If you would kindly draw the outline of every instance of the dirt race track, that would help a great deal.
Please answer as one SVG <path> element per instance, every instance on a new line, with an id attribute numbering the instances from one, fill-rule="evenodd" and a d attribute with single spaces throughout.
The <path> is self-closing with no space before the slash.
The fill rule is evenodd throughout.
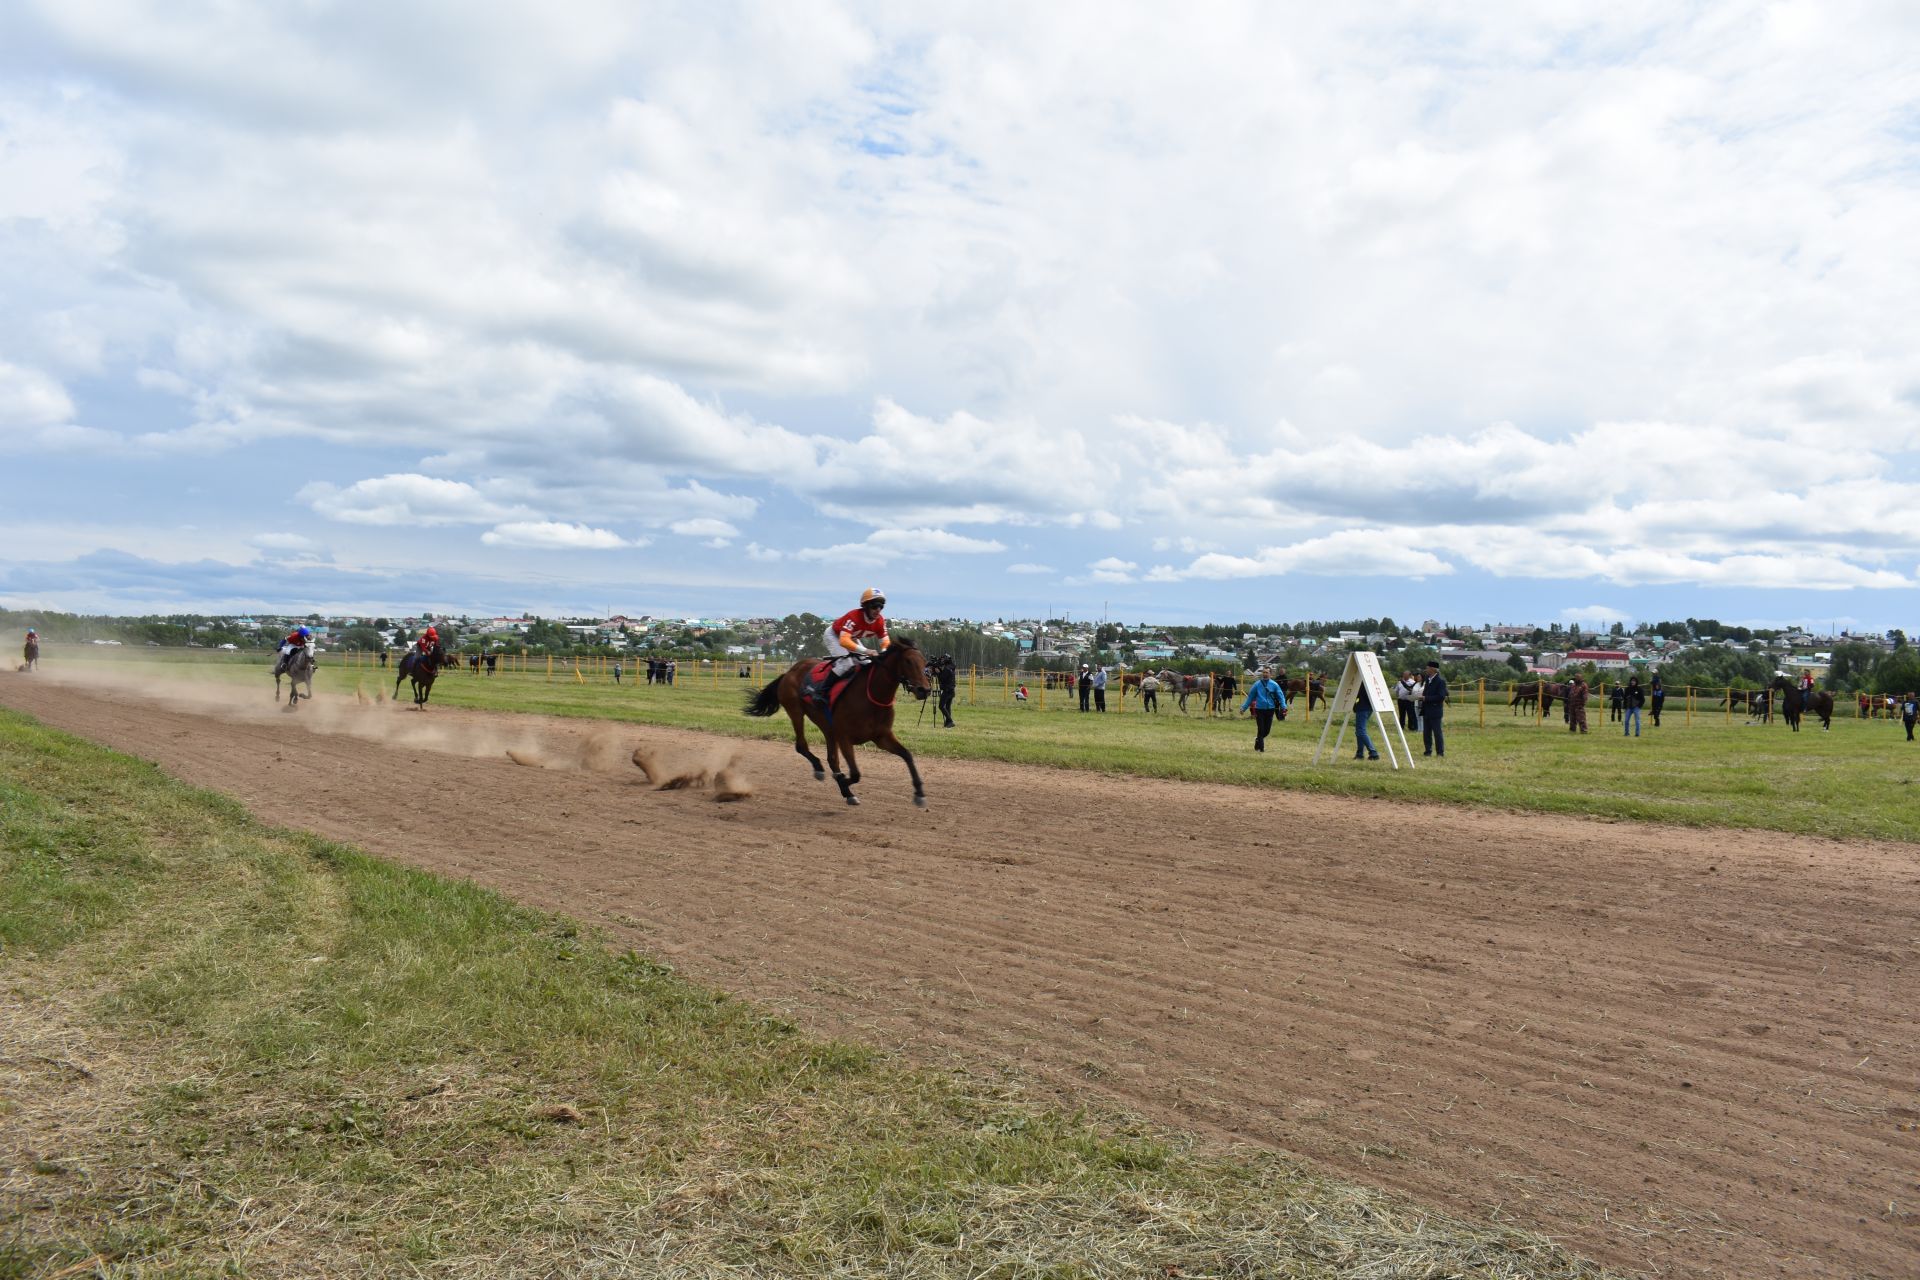
<path id="1" fill-rule="evenodd" d="M 0 674 L 0 702 L 239 798 L 268 821 L 316 831 L 602 925 L 690 974 L 793 1012 L 813 1029 L 903 1048 L 920 1058 L 1006 1062 L 1069 1096 L 1108 1095 L 1167 1123 L 1289 1150 L 1340 1174 L 1479 1217 L 1523 1222 L 1617 1267 L 1664 1276 L 1920 1276 L 1920 1019 L 1920 848 L 1682 830 L 1136 780 L 1118 806 L 1084 774 L 988 764 L 928 762 L 929 810 L 913 810 L 900 762 L 866 753 L 865 807 L 849 810 L 780 741 L 744 742 L 653 728 L 319 701 L 288 717 L 230 691 L 164 703 L 56 680 Z M 750 799 L 719 805 L 708 790 L 654 791 L 627 755 L 643 743 L 660 774 L 731 767 Z M 416 803 L 390 781 L 425 766 L 444 780 Z"/>

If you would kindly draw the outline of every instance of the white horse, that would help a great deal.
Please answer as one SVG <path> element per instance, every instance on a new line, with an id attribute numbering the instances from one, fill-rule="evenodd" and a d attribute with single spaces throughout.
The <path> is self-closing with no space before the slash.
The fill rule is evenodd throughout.
<path id="1" fill-rule="evenodd" d="M 281 677 L 285 675 L 289 682 L 286 710 L 292 711 L 301 697 L 300 688 L 304 683 L 306 698 L 312 699 L 312 674 L 316 664 L 310 651 L 304 647 L 296 647 L 290 653 L 282 655 L 276 662 L 274 669 L 276 688 L 276 703 L 279 699 Z"/>

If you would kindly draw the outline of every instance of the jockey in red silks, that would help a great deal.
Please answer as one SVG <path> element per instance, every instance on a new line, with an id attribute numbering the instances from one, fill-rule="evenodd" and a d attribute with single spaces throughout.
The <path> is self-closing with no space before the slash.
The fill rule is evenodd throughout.
<path id="1" fill-rule="evenodd" d="M 423 657 L 427 656 L 439 644 L 439 635 L 435 626 L 429 624 L 415 644 L 419 654 Z"/>
<path id="2" fill-rule="evenodd" d="M 292 657 L 296 651 L 307 648 L 312 633 L 307 625 L 299 625 L 288 633 L 279 649 L 280 661 L 283 668 L 291 665 Z"/>
<path id="3" fill-rule="evenodd" d="M 879 589 L 871 587 L 862 592 L 859 606 L 847 612 L 830 624 L 827 630 L 828 647 L 838 656 L 832 671 L 836 677 L 845 675 L 861 662 L 868 661 L 891 645 L 887 624 L 882 612 L 886 603 L 884 595 Z M 868 639 L 877 640 L 877 650 L 869 648 L 862 642 Z"/>

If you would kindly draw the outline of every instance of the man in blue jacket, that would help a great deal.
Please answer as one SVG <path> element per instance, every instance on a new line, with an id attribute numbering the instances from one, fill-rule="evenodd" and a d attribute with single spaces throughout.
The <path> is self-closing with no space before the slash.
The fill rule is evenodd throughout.
<path id="1" fill-rule="evenodd" d="M 1275 714 L 1286 707 L 1286 697 L 1280 685 L 1272 679 L 1269 670 L 1262 668 L 1258 678 L 1249 688 L 1241 710 L 1251 709 L 1256 722 L 1255 751 L 1264 752 L 1264 743 L 1269 734 Z"/>
<path id="2" fill-rule="evenodd" d="M 1421 714 L 1424 755 L 1444 757 L 1443 715 L 1448 693 L 1447 684 L 1440 672 L 1438 661 L 1430 661 L 1427 665 L 1427 673 L 1421 700 Z"/>

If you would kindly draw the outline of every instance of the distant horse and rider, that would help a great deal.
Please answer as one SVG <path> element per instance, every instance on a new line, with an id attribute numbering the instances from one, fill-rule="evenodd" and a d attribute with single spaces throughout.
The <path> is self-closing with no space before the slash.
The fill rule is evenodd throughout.
<path id="1" fill-rule="evenodd" d="M 862 778 L 853 750 L 856 745 L 871 744 L 904 760 L 912 782 L 914 805 L 925 808 L 925 790 L 912 753 L 893 733 L 894 703 L 899 689 L 905 688 L 923 702 L 931 692 L 924 656 L 910 639 L 901 638 L 839 681 L 830 677 L 830 660 L 813 657 L 802 658 L 762 689 L 748 697 L 743 713 L 753 717 L 769 717 L 783 709 L 792 721 L 796 751 L 812 765 L 816 779 L 826 779 L 826 768 L 808 746 L 806 727 L 809 720 L 822 732 L 833 777 L 847 805 L 860 804 L 852 789 Z"/>
<path id="2" fill-rule="evenodd" d="M 1798 733 L 1803 715 L 1817 716 L 1821 720 L 1823 730 L 1830 731 L 1833 708 L 1833 697 L 1830 691 L 1804 689 L 1784 676 L 1776 676 L 1770 688 L 1778 703 L 1782 716 L 1793 731 Z"/>
<path id="3" fill-rule="evenodd" d="M 392 700 L 398 699 L 401 683 L 411 680 L 414 705 L 422 710 L 426 707 L 437 673 L 446 666 L 456 665 L 457 660 L 448 654 L 442 642 L 436 636 L 429 649 L 423 651 L 417 647 L 410 648 L 400 661 L 398 665 Z"/>
<path id="4" fill-rule="evenodd" d="M 23 662 L 20 668 L 21 672 L 29 672 L 37 670 L 40 653 L 40 643 L 36 629 L 29 628 L 26 634 L 23 652 Z"/>
<path id="5" fill-rule="evenodd" d="M 276 702 L 280 701 L 280 683 L 283 676 L 289 680 L 285 710 L 293 711 L 302 696 L 310 700 L 313 696 L 312 675 L 316 665 L 313 655 L 305 645 L 292 647 L 278 656 L 273 668 L 276 691 Z M 304 696 L 300 691 L 304 684 Z"/>

